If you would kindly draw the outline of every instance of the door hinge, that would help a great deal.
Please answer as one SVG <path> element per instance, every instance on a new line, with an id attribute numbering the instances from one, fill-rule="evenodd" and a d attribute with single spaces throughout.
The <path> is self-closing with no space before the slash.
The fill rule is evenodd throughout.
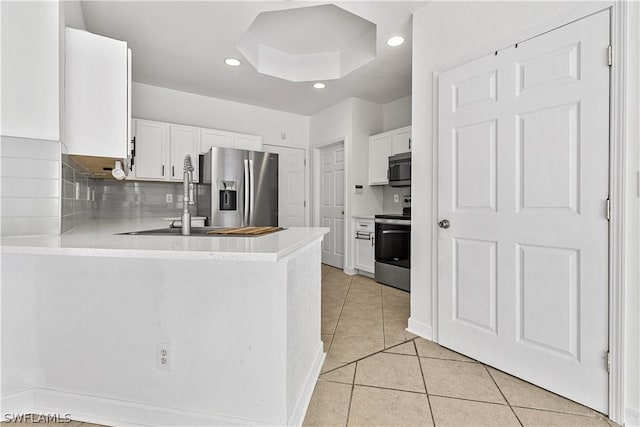
<path id="1" fill-rule="evenodd" d="M 306 201 L 307 200 L 303 201 L 303 207 L 306 207 Z"/>
<path id="2" fill-rule="evenodd" d="M 607 361 L 607 372 L 610 372 L 611 370 L 611 356 L 610 351 L 607 351 L 606 355 Z"/>
<path id="3" fill-rule="evenodd" d="M 612 66 L 613 64 L 613 50 L 611 45 L 609 45 L 608 48 L 608 55 L 607 53 L 608 61 L 608 66 Z"/>
<path id="4" fill-rule="evenodd" d="M 306 157 L 304 160 L 304 166 L 306 166 L 307 162 Z"/>
<path id="5" fill-rule="evenodd" d="M 611 202 L 609 198 L 606 201 L 606 218 L 609 222 L 611 218 Z"/>

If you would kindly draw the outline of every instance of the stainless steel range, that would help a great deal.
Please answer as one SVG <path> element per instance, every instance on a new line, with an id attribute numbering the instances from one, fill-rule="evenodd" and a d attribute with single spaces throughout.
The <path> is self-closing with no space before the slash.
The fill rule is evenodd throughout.
<path id="1" fill-rule="evenodd" d="M 375 280 L 380 283 L 395 287 L 406 291 L 410 291 L 410 259 L 411 231 L 411 217 L 409 213 L 408 215 L 375 215 Z"/>

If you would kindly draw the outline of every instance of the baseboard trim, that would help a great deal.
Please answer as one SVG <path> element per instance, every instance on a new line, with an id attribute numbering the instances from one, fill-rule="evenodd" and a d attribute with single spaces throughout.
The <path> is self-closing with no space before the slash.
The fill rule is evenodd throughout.
<path id="1" fill-rule="evenodd" d="M 357 270 L 354 268 L 348 267 L 344 267 L 343 271 L 345 272 L 343 273 L 350 275 L 354 275 L 358 274 L 358 270 Z"/>
<path id="2" fill-rule="evenodd" d="M 626 409 L 625 407 L 625 413 L 624 426 L 627 427 L 636 427 L 640 426 L 640 412 L 631 408 L 627 407 Z"/>
<path id="3" fill-rule="evenodd" d="M 305 385 L 295 404 L 294 408 L 289 416 L 287 424 L 289 426 L 301 426 L 303 423 L 316 383 L 321 371 L 326 355 L 323 351 L 323 348 L 321 344 L 317 357 L 314 362 L 313 366 L 309 372 Z"/>
<path id="4" fill-rule="evenodd" d="M 34 406 L 35 392 L 35 388 L 31 388 L 20 392 L 12 393 L 0 396 L 0 413 L 3 418 L 1 421 L 6 421 L 5 416 L 7 414 L 22 414 L 31 413 L 29 412 Z"/>
<path id="5" fill-rule="evenodd" d="M 135 402 L 100 397 L 43 388 L 35 388 L 31 390 L 2 397 L 2 413 L 47 414 L 69 414 L 73 420 L 106 425 L 131 426 L 159 425 L 168 426 L 248 426 L 270 425 L 266 422 L 211 414 L 194 411 L 148 405 Z"/>
<path id="6" fill-rule="evenodd" d="M 408 318 L 408 326 L 406 330 L 409 332 L 419 336 L 428 340 L 433 340 L 433 331 L 432 326 L 422 322 L 416 320 L 412 318 Z"/>

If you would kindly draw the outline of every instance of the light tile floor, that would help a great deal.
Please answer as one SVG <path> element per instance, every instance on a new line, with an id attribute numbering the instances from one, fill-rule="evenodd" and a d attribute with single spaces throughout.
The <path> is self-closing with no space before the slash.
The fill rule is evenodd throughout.
<path id="1" fill-rule="evenodd" d="M 409 315 L 409 294 L 377 283 L 373 280 L 362 276 L 348 276 L 338 269 L 322 265 L 322 336 L 327 356 L 303 425 L 353 426 L 617 426 L 597 412 L 404 331 Z"/>

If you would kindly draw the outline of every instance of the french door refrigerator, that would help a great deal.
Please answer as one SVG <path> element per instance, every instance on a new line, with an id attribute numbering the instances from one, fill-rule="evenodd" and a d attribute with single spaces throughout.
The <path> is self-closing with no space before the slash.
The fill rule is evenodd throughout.
<path id="1" fill-rule="evenodd" d="M 207 216 L 206 225 L 228 227 L 259 226 L 278 226 L 278 154 L 229 148 L 221 148 L 213 147 L 207 153 L 199 155 L 199 176 L 197 212 L 198 216 Z"/>

